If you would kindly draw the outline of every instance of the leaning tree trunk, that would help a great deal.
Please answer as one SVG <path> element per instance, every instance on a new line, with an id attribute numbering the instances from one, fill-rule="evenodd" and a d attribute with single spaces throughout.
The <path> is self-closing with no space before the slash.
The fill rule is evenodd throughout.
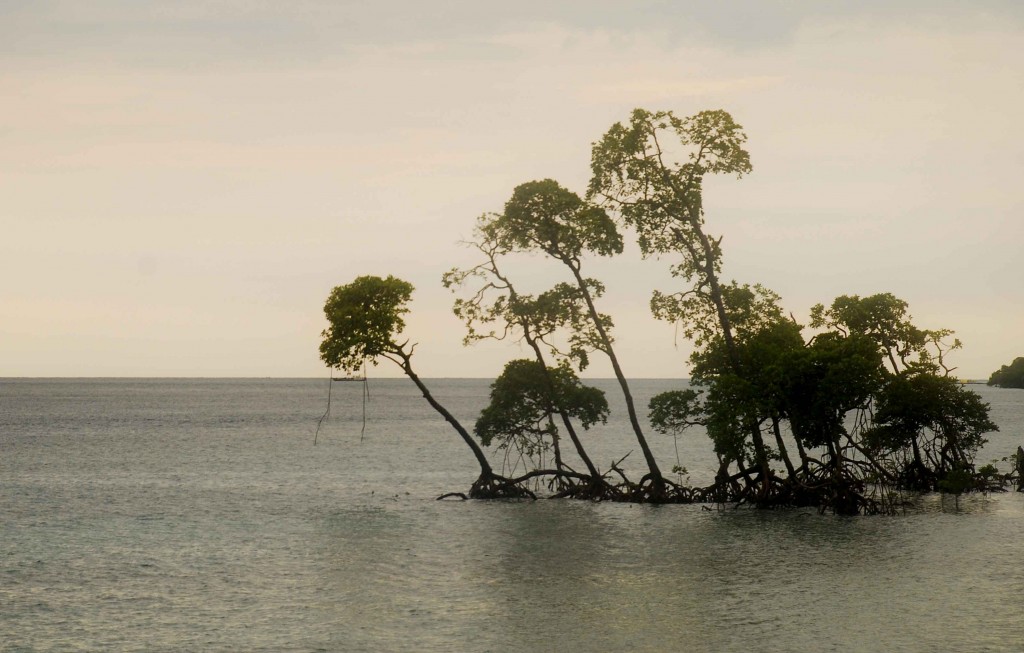
<path id="1" fill-rule="evenodd" d="M 651 500 L 658 501 L 664 498 L 665 490 L 665 481 L 642 431 L 635 408 L 630 388 L 612 347 L 611 340 L 603 326 L 591 295 L 577 265 L 571 261 L 563 260 L 572 271 L 587 305 L 590 316 L 600 339 L 605 352 L 611 363 L 624 397 L 630 422 L 649 469 L 649 475 L 652 485 Z"/>
<path id="2" fill-rule="evenodd" d="M 400 349 L 396 354 L 401 360 L 400 365 L 406 375 L 413 381 L 429 404 L 456 430 L 473 453 L 481 469 L 480 476 L 472 486 L 469 493 L 469 498 L 485 499 L 530 496 L 529 492 L 512 484 L 506 479 L 495 474 L 483 451 L 457 419 L 442 405 L 435 399 L 421 379 L 415 373 L 412 368 L 410 354 Z"/>
<path id="3" fill-rule="evenodd" d="M 716 270 L 714 249 L 709 238 L 703 231 L 700 220 L 700 207 L 692 205 L 687 209 L 686 221 L 697 236 L 700 244 L 699 252 L 684 238 L 679 236 L 680 242 L 689 249 L 691 254 L 700 264 L 701 271 L 710 289 L 711 300 L 715 308 L 730 364 L 734 372 L 742 378 L 742 371 L 729 317 Z M 755 420 L 751 420 L 750 434 L 754 445 L 756 460 L 762 478 L 762 495 L 766 495 L 771 476 L 767 452 L 760 430 Z"/>
<path id="4" fill-rule="evenodd" d="M 558 413 L 577 452 L 595 481 L 600 478 L 600 474 L 584 448 L 569 417 L 558 407 L 552 406 L 553 411 Z M 549 396 L 553 395 L 554 385 L 551 379 L 542 350 L 534 337 L 526 330 L 524 324 L 525 338 L 534 351 L 536 357 L 542 368 L 548 387 Z"/>

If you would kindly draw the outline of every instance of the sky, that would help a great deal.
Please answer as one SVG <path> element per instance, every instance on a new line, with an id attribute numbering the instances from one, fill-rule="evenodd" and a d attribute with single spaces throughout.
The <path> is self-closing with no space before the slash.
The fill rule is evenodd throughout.
<path id="1" fill-rule="evenodd" d="M 417 287 L 405 335 L 417 344 L 414 365 L 423 377 L 494 377 L 506 361 L 527 353 L 513 341 L 462 346 L 463 327 L 450 311 L 454 295 L 439 284 L 443 271 L 476 262 L 464 244 L 478 215 L 501 210 L 516 184 L 549 177 L 582 194 L 589 180 L 590 145 L 635 107 L 686 114 L 725 108 L 745 129 L 754 172 L 743 178 L 713 178 L 704 186 L 707 230 L 723 237 L 724 277 L 771 287 L 803 323 L 812 305 L 846 294 L 892 293 L 906 300 L 919 327 L 954 329 L 965 347 L 952 358 L 960 376 L 982 379 L 1024 351 L 1024 4 L 1013 2 L 689 2 L 664 0 L 315 2 L 84 0 L 0 0 L 0 377 L 144 376 L 317 377 L 329 374 L 318 356 L 324 301 L 332 288 L 365 274 L 400 276 Z M 667 272 L 672 259 L 642 261 L 633 245 L 616 259 L 585 261 L 583 270 L 608 286 L 599 308 L 614 317 L 617 353 L 628 377 L 686 377 L 689 349 L 673 324 L 655 321 L 647 309 L 651 291 L 680 288 Z M 517 262 L 526 282 L 540 287 L 564 280 L 563 271 L 535 258 Z M 596 360 L 585 376 L 611 376 L 608 365 Z M 381 364 L 370 376 L 398 376 L 399 369 Z"/>

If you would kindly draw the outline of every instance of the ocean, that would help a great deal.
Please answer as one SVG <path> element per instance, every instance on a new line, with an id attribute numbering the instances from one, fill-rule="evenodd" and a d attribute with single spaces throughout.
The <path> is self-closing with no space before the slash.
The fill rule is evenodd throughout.
<path id="1" fill-rule="evenodd" d="M 924 498 L 905 515 L 845 518 L 804 510 L 762 511 L 541 500 L 518 502 L 435 501 L 441 493 L 467 490 L 479 470 L 469 450 L 405 379 L 370 379 L 364 419 L 362 383 L 333 383 L 330 414 L 315 433 L 327 405 L 327 379 L 0 379 L 0 651 L 737 651 L 1024 651 L 1024 493 Z M 612 402 L 612 419 L 583 436 L 599 467 L 628 455 L 621 466 L 638 477 L 643 467 L 612 381 L 597 380 Z M 972 386 L 990 405 L 999 430 L 977 459 L 981 463 L 1010 454 L 1024 441 L 1024 391 Z M 710 444 L 699 431 L 674 438 L 648 433 L 664 470 L 680 461 L 695 484 L 710 482 L 715 466 Z M 469 428 L 487 399 L 488 381 L 476 379 L 426 380 L 435 394 Z M 640 408 L 655 393 L 682 385 L 670 380 L 639 380 L 632 387 Z M 494 451 L 497 469 L 517 463 Z"/>

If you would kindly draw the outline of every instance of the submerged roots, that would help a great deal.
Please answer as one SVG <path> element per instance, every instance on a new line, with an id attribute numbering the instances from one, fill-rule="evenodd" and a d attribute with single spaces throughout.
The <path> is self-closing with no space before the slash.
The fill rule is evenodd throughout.
<path id="1" fill-rule="evenodd" d="M 906 498 L 898 484 L 890 485 L 859 477 L 846 468 L 830 468 L 822 467 L 813 472 L 800 468 L 793 477 L 781 477 L 769 472 L 766 476 L 755 470 L 745 470 L 731 477 L 720 478 L 714 484 L 704 487 L 691 487 L 648 474 L 634 484 L 620 469 L 616 469 L 619 480 L 613 484 L 607 476 L 595 477 L 566 470 L 537 470 L 516 478 L 509 478 L 495 474 L 482 474 L 471 487 L 468 493 L 454 492 L 441 495 L 438 499 L 450 498 L 492 500 L 497 499 L 536 500 L 539 496 L 526 485 L 544 479 L 550 492 L 545 498 L 562 498 L 595 501 L 666 504 L 728 504 L 766 509 L 797 507 L 810 507 L 840 515 L 895 514 L 906 504 Z M 989 485 L 978 488 L 985 491 L 1006 489 Z M 1003 480 L 1009 483 L 1017 480 L 1008 476 Z"/>
<path id="2" fill-rule="evenodd" d="M 781 477 L 766 466 L 742 466 L 730 476 L 729 465 L 721 464 L 715 483 L 704 487 L 693 487 L 674 482 L 655 473 L 648 473 L 635 482 L 615 463 L 601 476 L 577 472 L 562 463 L 556 469 L 536 469 L 517 477 L 507 477 L 488 471 L 481 474 L 467 493 L 452 492 L 438 498 L 481 499 L 537 499 L 542 487 L 546 486 L 545 498 L 566 498 L 593 501 L 668 504 L 688 504 L 693 503 L 746 506 L 763 509 L 809 507 L 839 515 L 895 514 L 904 509 L 914 494 L 935 491 L 957 495 L 968 492 L 1024 491 L 1024 447 L 1008 458 L 1015 465 L 1010 473 L 1001 473 L 991 464 L 976 470 L 968 463 L 944 470 L 934 470 L 915 462 L 900 467 L 883 465 L 869 457 L 857 458 L 841 453 L 819 459 L 803 457 L 800 467 L 788 466 L 790 474 Z"/>

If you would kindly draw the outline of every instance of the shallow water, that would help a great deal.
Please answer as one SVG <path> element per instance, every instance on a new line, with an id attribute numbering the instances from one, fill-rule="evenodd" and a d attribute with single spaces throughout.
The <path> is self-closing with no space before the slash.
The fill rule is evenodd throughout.
<path id="1" fill-rule="evenodd" d="M 920 511 L 895 517 L 839 518 L 808 511 L 707 511 L 698 506 L 638 506 L 559 501 L 504 503 L 433 501 L 442 492 L 465 489 L 475 476 L 474 461 L 455 435 L 404 380 L 372 381 L 366 431 L 361 441 L 361 386 L 334 384 L 331 414 L 313 447 L 314 429 L 327 400 L 324 380 L 0 380 L 0 650 L 482 651 L 586 650 L 685 651 L 1024 651 L 1024 494 L 925 499 Z M 973 386 L 991 405 L 1000 428 L 978 461 L 1002 457 L 1024 442 L 1024 392 Z M 430 381 L 440 399 L 469 424 L 486 400 L 487 382 L 477 380 Z M 630 451 L 625 419 L 617 418 L 587 437 L 601 466 Z M 680 438 L 680 456 L 697 483 L 711 477 L 711 450 L 703 437 Z M 641 381 L 633 388 L 640 406 L 672 381 Z M 657 455 L 667 468 L 676 461 L 672 438 L 653 436 Z M 643 462 L 636 451 L 623 464 L 631 471 Z"/>

